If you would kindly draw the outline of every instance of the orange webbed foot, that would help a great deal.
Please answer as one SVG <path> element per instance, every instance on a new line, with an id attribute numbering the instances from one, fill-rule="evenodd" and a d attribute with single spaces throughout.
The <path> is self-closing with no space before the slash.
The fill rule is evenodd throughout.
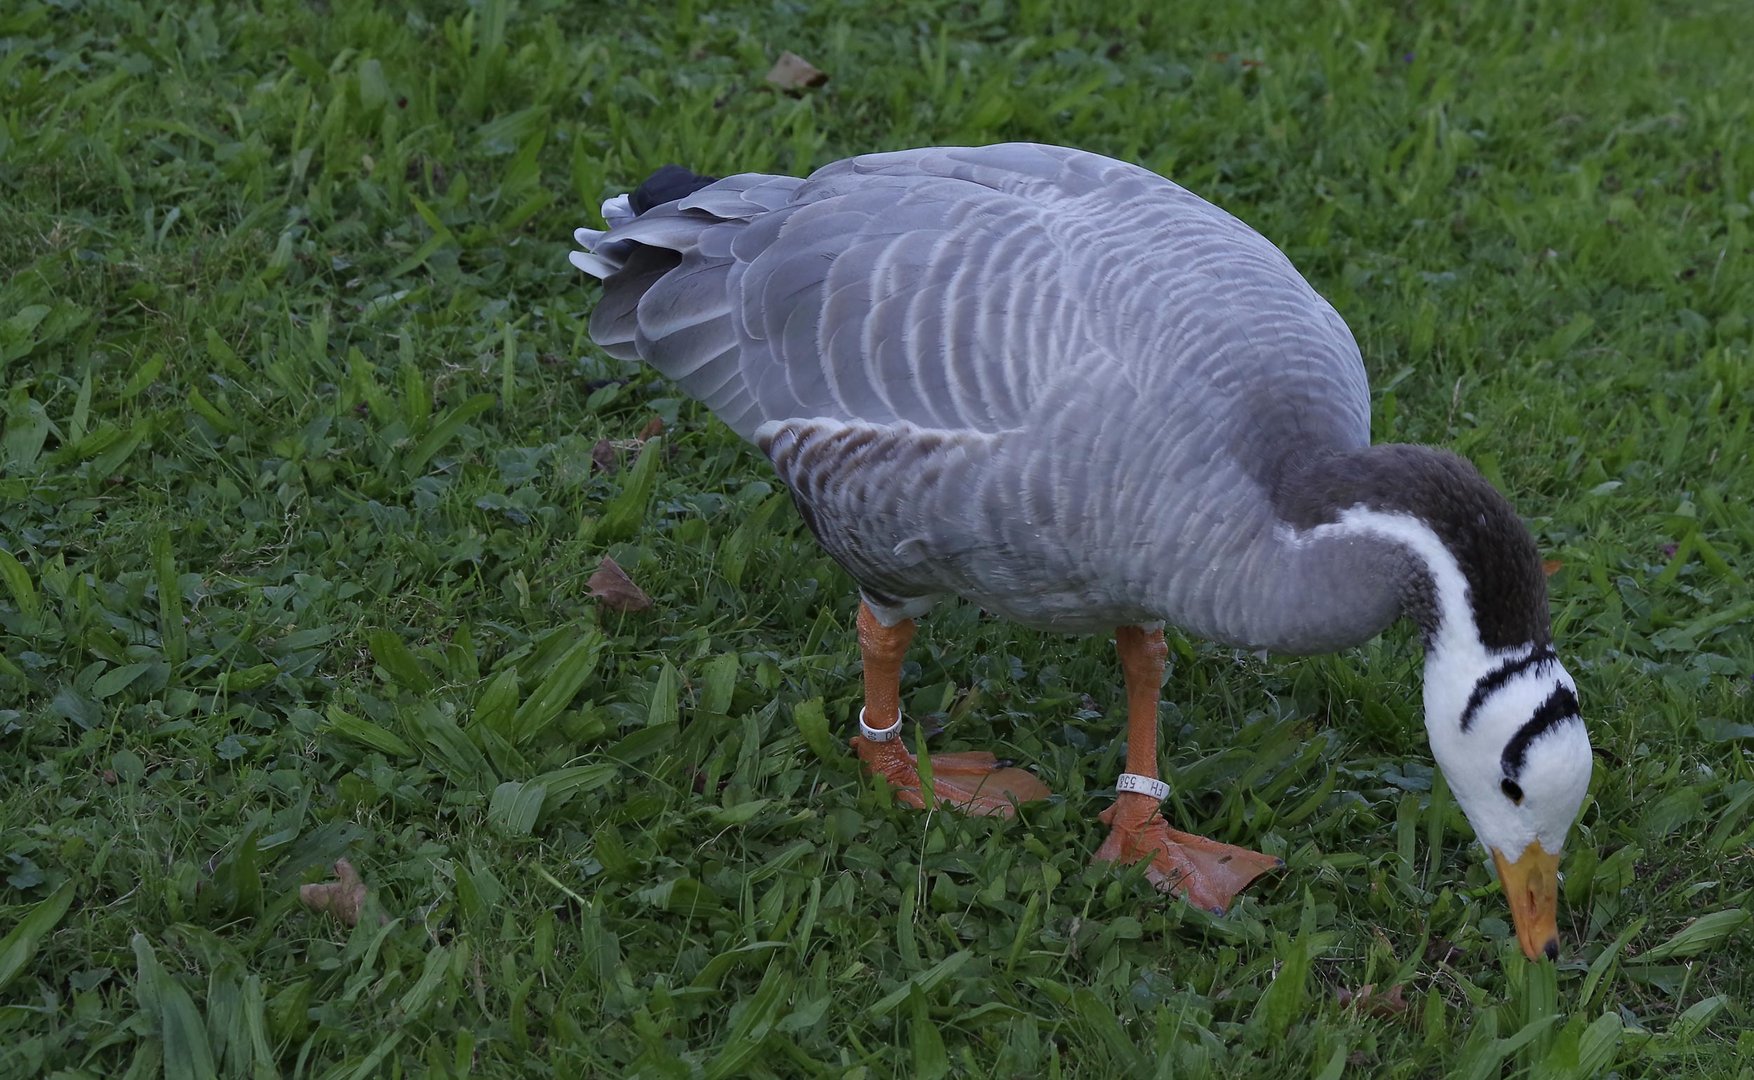
<path id="1" fill-rule="evenodd" d="M 1016 804 L 1050 797 L 1052 791 L 1030 771 L 1002 764 L 995 756 L 985 751 L 931 754 L 931 793 L 934 804 L 974 816 L 1014 817 Z M 897 739 L 875 741 L 857 735 L 849 741 L 869 774 L 883 776 L 894 791 L 897 803 L 917 809 L 928 806 L 915 756 Z"/>
<path id="2" fill-rule="evenodd" d="M 1129 864 L 1148 861 L 1146 876 L 1159 890 L 1183 896 L 1191 903 L 1216 914 L 1223 914 L 1241 891 L 1260 875 L 1285 865 L 1281 859 L 1171 829 L 1159 811 L 1157 800 L 1132 793 L 1122 793 L 1099 818 L 1112 829 L 1092 861 Z"/>

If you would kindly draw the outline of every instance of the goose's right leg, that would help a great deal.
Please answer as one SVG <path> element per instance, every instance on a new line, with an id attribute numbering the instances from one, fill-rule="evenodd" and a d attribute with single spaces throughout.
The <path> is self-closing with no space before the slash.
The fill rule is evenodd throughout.
<path id="1" fill-rule="evenodd" d="M 1158 778 L 1158 701 L 1168 653 L 1161 630 L 1129 626 L 1116 629 L 1116 642 L 1126 680 L 1129 713 L 1127 770 L 1117 787 L 1117 799 L 1099 818 L 1112 829 L 1093 861 L 1126 863 L 1149 862 L 1146 878 L 1163 891 L 1180 894 L 1196 905 L 1221 914 L 1244 888 L 1258 875 L 1284 865 L 1280 859 L 1172 829 L 1158 807 L 1169 790 Z"/>
<path id="2" fill-rule="evenodd" d="M 858 631 L 864 671 L 865 706 L 861 714 L 861 734 L 850 741 L 868 773 L 882 775 L 893 789 L 898 803 L 918 809 L 929 805 L 915 757 L 900 741 L 901 716 L 899 698 L 900 669 L 916 626 L 910 618 L 889 626 L 883 625 L 868 605 L 862 603 L 858 618 Z M 1016 803 L 1045 798 L 1052 792 L 1027 770 L 1002 766 L 992 754 L 984 752 L 931 754 L 931 799 L 937 805 L 974 815 L 1013 816 Z"/>

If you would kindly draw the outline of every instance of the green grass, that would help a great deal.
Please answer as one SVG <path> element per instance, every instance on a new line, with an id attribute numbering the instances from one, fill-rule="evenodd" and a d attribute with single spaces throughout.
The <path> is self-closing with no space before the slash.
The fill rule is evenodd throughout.
<path id="1" fill-rule="evenodd" d="M 1754 884 L 1754 435 L 1754 140 L 1753 9 L 1738 0 L 1427 5 L 1112 2 L 612 5 L 484 0 L 471 8 L 281 1 L 215 6 L 18 1 L 0 21 L 0 857 L 0 1075 L 621 1076 L 1750 1076 Z M 759 457 L 655 377 L 594 351 L 583 328 L 596 289 L 565 263 L 571 229 L 662 162 L 710 171 L 804 170 L 854 152 L 1005 137 L 1064 142 L 1140 161 L 1221 203 L 1279 242 L 1356 329 L 1375 383 L 1378 438 L 1434 442 L 1470 455 L 1515 498 L 1553 559 L 1556 627 L 1600 750 L 1593 792 L 1566 858 L 1560 966 L 1524 964 L 1488 866 L 1431 768 L 1419 721 L 1419 652 L 1403 628 L 1345 656 L 1270 661 L 1177 639 L 1163 727 L 1177 825 L 1285 855 L 1288 865 L 1221 920 L 1159 898 L 1137 876 L 1087 866 L 1122 749 L 1118 674 L 1105 641 L 1041 636 L 949 609 L 927 621 L 905 675 L 910 712 L 942 722 L 937 747 L 991 746 L 1038 767 L 1060 795 L 1009 824 L 902 813 L 860 780 L 844 747 L 859 693 L 850 583 L 815 549 Z M 303 908 L 296 894 L 346 855 L 373 890 L 357 930 Z M 645 615 L 599 610 L 585 582 L 607 552 L 658 601 Z M 760 77 L 788 47 L 832 76 L 799 98 L 771 92 Z M 613 476 L 591 466 L 597 440 L 632 438 L 657 414 L 666 436 Z M 1377 1017 L 1336 1000 L 1364 983 L 1404 988 L 1407 1013 Z"/>

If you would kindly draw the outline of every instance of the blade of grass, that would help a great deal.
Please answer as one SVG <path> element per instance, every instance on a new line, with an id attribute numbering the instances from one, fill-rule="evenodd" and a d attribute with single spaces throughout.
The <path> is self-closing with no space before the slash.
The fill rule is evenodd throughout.
<path id="1" fill-rule="evenodd" d="M 65 881 L 45 899 L 36 904 L 0 942 L 0 990 L 2 990 L 27 967 L 39 949 L 42 942 L 59 924 L 66 914 L 74 896 L 73 881 Z"/>
<path id="2" fill-rule="evenodd" d="M 660 436 L 646 441 L 633 467 L 625 473 L 621 490 L 607 505 L 592 537 L 599 542 L 615 542 L 632 536 L 644 520 L 656 485 L 657 473 L 664 439 Z"/>
<path id="3" fill-rule="evenodd" d="M 594 671 L 605 643 L 599 631 L 591 630 L 562 655 L 534 692 L 515 712 L 510 723 L 510 739 L 516 745 L 527 743 L 549 727 L 577 694 Z"/>
<path id="4" fill-rule="evenodd" d="M 494 394 L 480 394 L 472 397 L 447 412 L 406 455 L 402 462 L 403 473 L 408 476 L 418 475 L 433 458 L 475 418 L 490 410 L 498 402 Z"/>
<path id="5" fill-rule="evenodd" d="M 142 1011 L 156 1027 L 161 1041 L 166 1076 L 203 1080 L 217 1075 L 205 1025 L 198 1010 L 186 990 L 164 971 L 145 935 L 137 933 L 133 936 L 132 946 L 136 959 L 136 995 Z"/>

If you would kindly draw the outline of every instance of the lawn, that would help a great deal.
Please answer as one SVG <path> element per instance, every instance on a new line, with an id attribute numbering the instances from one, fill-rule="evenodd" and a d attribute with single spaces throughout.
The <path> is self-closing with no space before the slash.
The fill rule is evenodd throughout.
<path id="1" fill-rule="evenodd" d="M 1567 1077 L 1754 1076 L 1754 612 L 1754 221 L 1754 8 L 1742 1 L 1482 4 L 1031 2 L 366 3 L 282 0 L 214 5 L 12 0 L 0 20 L 0 1076 Z M 844 745 L 860 698 L 851 583 L 817 550 L 760 456 L 657 377 L 595 351 L 584 325 L 598 288 L 566 264 L 571 230 L 663 162 L 709 171 L 804 171 L 853 152 L 1008 138 L 1062 142 L 1142 162 L 1230 209 L 1277 242 L 1354 327 L 1372 375 L 1377 439 L 1436 443 L 1469 456 L 1514 498 L 1552 561 L 1555 629 L 1598 749 L 1593 790 L 1565 858 L 1559 965 L 1524 963 L 1488 862 L 1432 768 L 1421 725 L 1419 648 L 1405 626 L 1342 656 L 1263 658 L 1173 636 L 1162 750 L 1176 824 L 1287 859 L 1223 919 L 1156 895 L 1138 874 L 1088 866 L 1124 750 L 1119 674 L 1108 641 L 1034 634 L 952 607 L 926 621 L 903 679 L 908 711 L 939 726 L 933 749 L 995 746 L 1038 769 L 1059 795 L 1008 824 L 899 811 L 859 776 Z M 345 856 L 369 889 L 355 926 L 300 899 Z M 588 582 L 608 554 L 656 601 L 649 611 L 616 612 Z M 828 72 L 826 85 L 784 94 L 763 79 L 785 49 Z"/>

